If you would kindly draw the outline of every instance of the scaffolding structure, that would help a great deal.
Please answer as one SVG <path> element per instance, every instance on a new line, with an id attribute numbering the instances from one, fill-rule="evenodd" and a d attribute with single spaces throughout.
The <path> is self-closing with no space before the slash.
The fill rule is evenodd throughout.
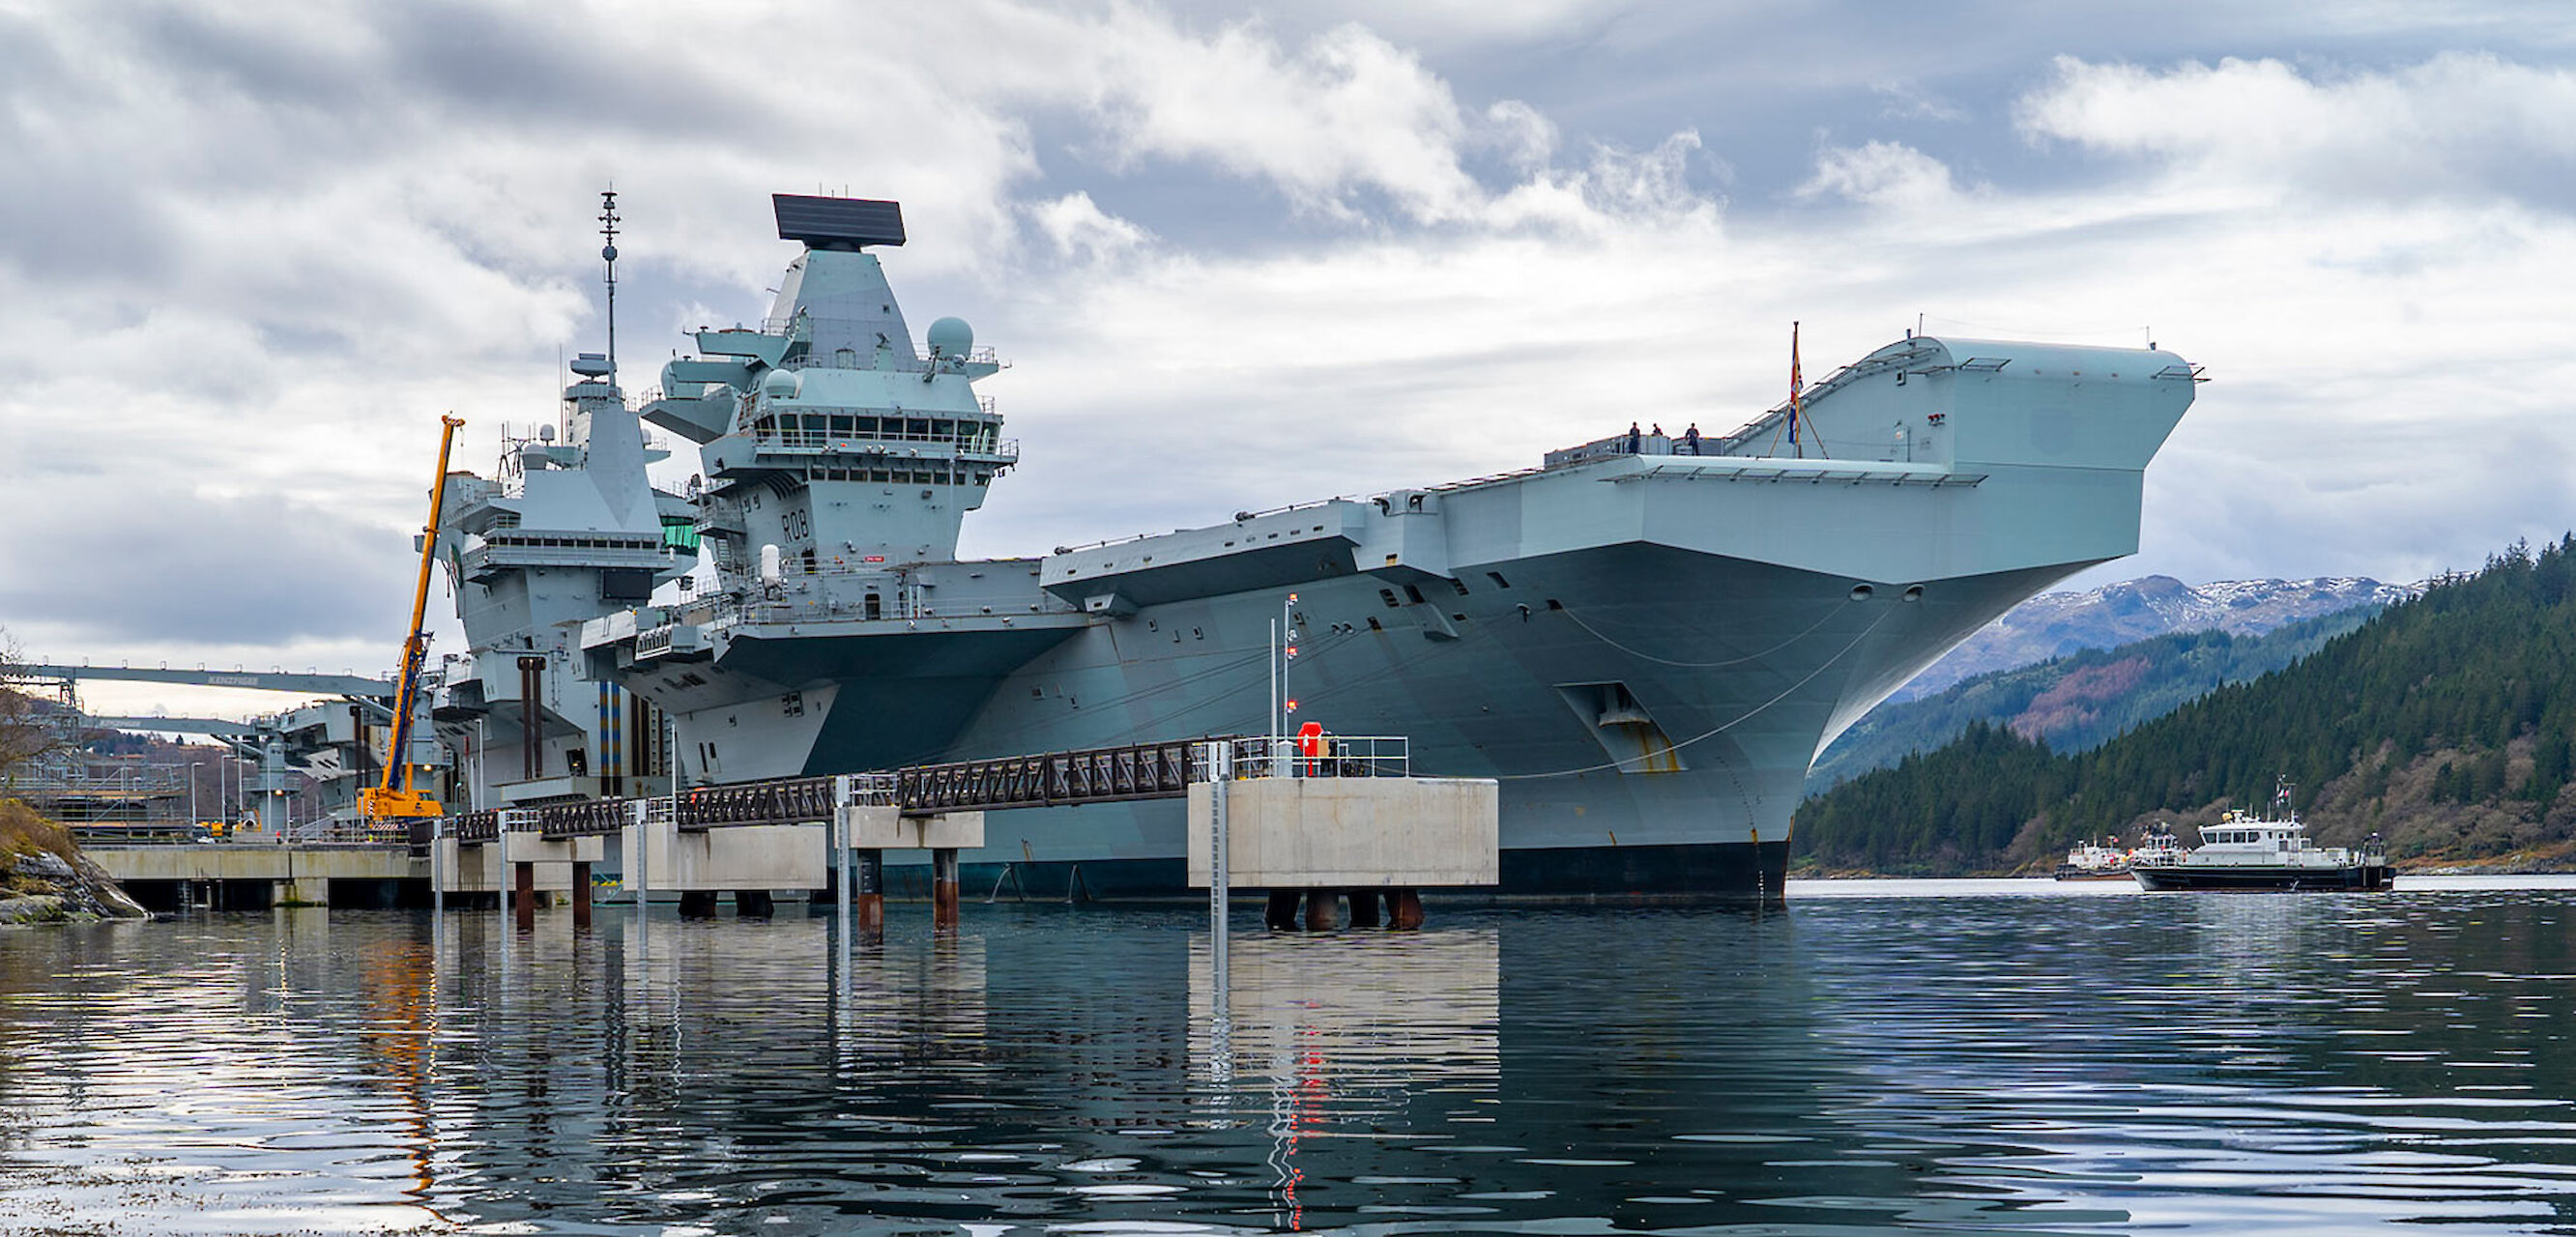
<path id="1" fill-rule="evenodd" d="M 20 679 L 7 688 L 39 702 L 38 714 L 49 733 L 45 750 L 0 777 L 0 796 L 20 799 L 37 812 L 86 836 L 195 832 L 202 818 L 230 819 L 222 792 L 200 798 L 195 782 L 197 768 L 215 761 L 180 761 L 92 751 L 86 745 L 97 733 L 78 696 L 75 678 L 46 676 Z M 219 760 L 239 761 L 229 749 Z M 217 778 L 229 790 L 235 779 Z"/>

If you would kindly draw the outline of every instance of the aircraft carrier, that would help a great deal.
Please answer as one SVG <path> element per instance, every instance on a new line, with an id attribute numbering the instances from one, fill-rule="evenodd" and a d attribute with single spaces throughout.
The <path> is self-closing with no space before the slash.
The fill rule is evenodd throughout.
<path id="1" fill-rule="evenodd" d="M 1503 895 L 1737 895 L 1779 890 L 1803 776 L 1823 745 L 1909 677 L 2012 604 L 2084 568 L 2137 550 L 2143 471 L 2192 401 L 2198 371 L 2172 352 L 1912 336 L 1885 345 L 1726 435 L 1675 438 L 1616 425 L 1519 473 L 1235 516 L 1199 528 L 1018 558 L 957 560 L 960 523 L 1019 460 L 999 413 L 972 385 L 1000 367 L 959 319 L 936 320 L 917 345 L 879 260 L 905 238 L 897 203 L 778 195 L 778 235 L 800 245 L 761 324 L 695 332 L 695 354 L 663 366 L 660 391 L 630 412 L 609 357 L 585 357 L 556 424 L 513 446 L 503 479 L 449 478 L 464 492 L 442 537 L 473 652 L 450 662 L 438 720 L 468 769 L 478 807 L 655 787 L 670 772 L 691 786 L 1206 735 L 1275 733 L 1270 675 L 1283 659 L 1294 716 L 1338 734 L 1406 735 L 1416 773 L 1500 779 Z M 969 885 L 1014 873 L 1024 888 L 1116 897 L 1183 893 L 1183 808 L 1165 800 L 995 814 L 988 849 L 964 855 Z M 639 419 L 695 444 L 702 467 L 682 493 L 651 491 Z M 713 565 L 717 588 L 633 604 L 687 568 L 692 546 Z M 1719 422 L 1718 411 L 1667 408 L 1644 420 Z"/>

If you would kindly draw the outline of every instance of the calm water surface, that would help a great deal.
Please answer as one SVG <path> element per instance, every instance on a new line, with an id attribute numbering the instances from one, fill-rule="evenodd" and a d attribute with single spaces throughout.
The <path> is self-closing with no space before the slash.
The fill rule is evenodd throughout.
<path id="1" fill-rule="evenodd" d="M 660 1232 L 665 1234 L 1254 1232 L 1734 1233 L 2248 1231 L 2576 1232 L 2576 1060 L 2568 1036 L 2576 882 L 2452 879 L 2381 895 L 2164 895 L 2044 882 L 1850 882 L 1794 886 L 1787 911 L 1433 911 L 1432 931 L 1271 937 L 1239 917 L 1224 1018 L 1205 981 L 1205 920 L 1189 911 L 971 903 L 961 935 L 932 940 L 924 907 L 897 907 L 884 945 L 843 948 L 827 918 L 697 924 L 603 909 L 597 932 L 576 938 L 563 911 L 521 936 L 497 916 L 296 911 L 0 934 L 0 1233 Z"/>

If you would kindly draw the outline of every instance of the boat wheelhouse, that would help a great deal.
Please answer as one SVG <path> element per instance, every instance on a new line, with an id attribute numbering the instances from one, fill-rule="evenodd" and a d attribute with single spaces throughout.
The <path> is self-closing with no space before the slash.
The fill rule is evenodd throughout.
<path id="1" fill-rule="evenodd" d="M 2277 818 L 2231 809 L 2215 824 L 2200 827 L 2201 845 L 2187 852 L 2169 851 L 2137 860 L 2132 873 L 2147 891 L 2223 890 L 2284 891 L 2378 890 L 2391 888 L 2394 879 L 2377 834 L 2356 848 L 2316 846 L 2305 834 L 2305 824 L 2289 806 L 2291 786 L 2285 779 L 2278 782 L 2273 804 L 2284 813 Z"/>

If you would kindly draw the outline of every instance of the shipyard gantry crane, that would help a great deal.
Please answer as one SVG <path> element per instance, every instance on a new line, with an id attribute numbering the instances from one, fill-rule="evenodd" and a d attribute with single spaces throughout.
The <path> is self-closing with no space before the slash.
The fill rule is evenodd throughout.
<path id="1" fill-rule="evenodd" d="M 439 536 L 450 452 L 455 432 L 465 421 L 449 414 L 442 417 L 443 428 L 408 633 L 403 650 L 393 706 L 393 717 L 381 785 L 360 792 L 358 802 L 360 817 L 371 830 L 444 814 L 438 799 L 414 787 L 415 764 L 409 759 L 415 708 L 428 645 L 424 624 L 432 568 Z"/>

